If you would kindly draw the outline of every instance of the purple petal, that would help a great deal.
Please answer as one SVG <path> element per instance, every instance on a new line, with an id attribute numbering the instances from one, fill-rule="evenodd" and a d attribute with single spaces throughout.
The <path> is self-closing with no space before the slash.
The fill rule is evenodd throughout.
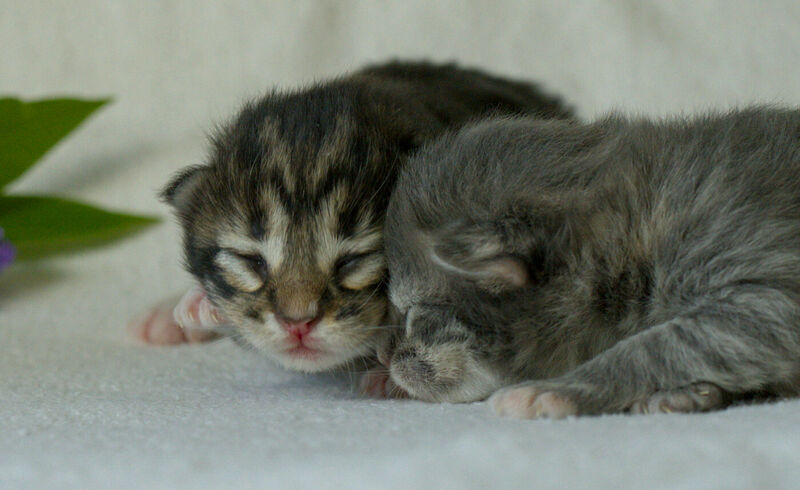
<path id="1" fill-rule="evenodd" d="M 14 247 L 6 241 L 0 241 L 0 271 L 12 263 L 16 255 L 16 251 Z"/>

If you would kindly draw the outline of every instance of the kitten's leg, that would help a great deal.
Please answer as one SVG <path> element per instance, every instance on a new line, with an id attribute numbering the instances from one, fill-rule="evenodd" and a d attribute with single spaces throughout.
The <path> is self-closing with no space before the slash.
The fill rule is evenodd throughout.
<path id="1" fill-rule="evenodd" d="M 388 368 L 383 366 L 379 366 L 369 370 L 361 376 L 360 383 L 360 394 L 374 398 L 409 398 L 408 393 L 395 383 L 390 377 Z"/>
<path id="2" fill-rule="evenodd" d="M 375 398 L 410 398 L 409 394 L 391 379 L 390 372 L 391 354 L 395 344 L 396 337 L 392 337 L 383 345 L 377 349 L 377 360 L 378 364 L 363 374 L 360 380 L 360 394 Z"/>
<path id="3" fill-rule="evenodd" d="M 168 345 L 184 343 L 204 342 L 216 339 L 220 336 L 214 329 L 224 325 L 224 321 L 208 299 L 201 287 L 194 287 L 181 297 L 168 299 L 143 312 L 128 323 L 128 331 L 136 338 L 148 344 L 161 345 Z"/>
<path id="4" fill-rule="evenodd" d="M 760 286 L 740 286 L 733 288 L 724 288 L 687 314 L 650 328 L 620 342 L 608 350 L 564 375 L 554 379 L 528 382 L 500 390 L 491 397 L 490 403 L 498 414 L 524 418 L 549 417 L 558 418 L 571 415 L 611 413 L 627 410 L 637 402 L 653 397 L 668 398 L 670 391 L 678 395 L 681 388 L 701 383 L 709 383 L 734 396 L 757 391 L 780 389 L 784 392 L 797 393 L 800 370 L 800 307 L 782 291 Z M 704 408 L 708 403 L 696 402 L 691 408 Z"/>

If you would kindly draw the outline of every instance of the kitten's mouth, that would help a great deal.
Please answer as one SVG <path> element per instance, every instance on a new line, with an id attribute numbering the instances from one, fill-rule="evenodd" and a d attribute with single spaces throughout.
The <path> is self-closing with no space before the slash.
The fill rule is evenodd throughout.
<path id="1" fill-rule="evenodd" d="M 304 342 L 288 342 L 275 351 L 275 359 L 285 367 L 289 369 L 307 372 L 318 372 L 346 364 L 350 359 L 368 354 L 354 351 L 353 349 L 337 349 L 333 346 L 329 346 L 320 341 Z"/>
<path id="2" fill-rule="evenodd" d="M 323 353 L 323 351 L 306 346 L 307 345 L 300 344 L 285 351 L 288 355 L 295 358 L 311 360 L 315 360 L 319 358 Z"/>

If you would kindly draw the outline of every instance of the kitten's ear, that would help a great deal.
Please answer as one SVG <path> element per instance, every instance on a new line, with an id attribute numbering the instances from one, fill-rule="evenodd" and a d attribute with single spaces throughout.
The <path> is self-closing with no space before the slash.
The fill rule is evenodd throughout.
<path id="1" fill-rule="evenodd" d="M 188 167 L 177 174 L 161 192 L 160 196 L 162 200 L 177 210 L 181 210 L 185 209 L 189 202 L 191 197 L 196 191 L 205 178 L 208 171 L 208 167 L 198 165 Z"/>
<path id="2" fill-rule="evenodd" d="M 512 253 L 508 253 L 497 239 L 493 237 L 471 240 L 465 235 L 455 237 L 451 236 L 435 245 L 432 250 L 431 258 L 434 263 L 451 273 L 457 274 L 468 280 L 475 282 L 482 288 L 495 293 L 513 290 L 526 286 L 531 280 L 528 264 L 520 257 Z"/>

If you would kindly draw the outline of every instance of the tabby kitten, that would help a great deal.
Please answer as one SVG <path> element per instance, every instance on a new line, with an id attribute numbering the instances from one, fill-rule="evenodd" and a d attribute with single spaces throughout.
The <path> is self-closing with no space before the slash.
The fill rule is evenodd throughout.
<path id="1" fill-rule="evenodd" d="M 441 139 L 412 158 L 401 175 L 387 212 L 386 241 L 391 300 L 405 317 L 405 334 L 385 357 L 393 380 L 415 397 L 433 401 L 463 402 L 483 399 L 496 391 L 489 402 L 499 414 L 528 418 L 621 412 L 704 411 L 753 394 L 796 395 L 800 387 L 800 110 L 751 108 L 723 114 L 655 122 L 612 116 L 590 124 L 507 119 L 479 123 Z"/>
<path id="2" fill-rule="evenodd" d="M 383 227 L 385 210 L 398 170 L 412 150 L 445 131 L 487 114 L 500 113 L 565 118 L 571 113 L 558 100 L 542 93 L 534 84 L 498 78 L 479 71 L 426 63 L 393 62 L 366 68 L 350 75 L 290 93 L 273 93 L 244 107 L 238 116 L 215 135 L 208 164 L 186 168 L 163 190 L 163 198 L 174 207 L 184 230 L 185 266 L 203 288 L 188 294 L 188 318 L 199 315 L 191 305 L 199 305 L 233 324 L 235 338 L 270 355 L 285 367 L 310 372 L 331 368 L 371 353 L 389 331 L 381 326 L 387 313 Z"/>

